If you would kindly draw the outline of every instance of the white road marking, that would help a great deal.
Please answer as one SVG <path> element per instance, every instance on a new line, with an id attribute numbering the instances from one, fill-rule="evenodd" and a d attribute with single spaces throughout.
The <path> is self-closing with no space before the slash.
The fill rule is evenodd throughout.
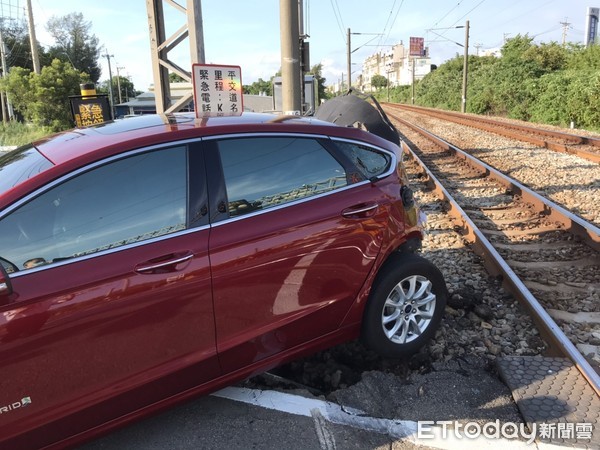
<path id="1" fill-rule="evenodd" d="M 434 438 L 418 438 L 418 423 L 414 421 L 382 419 L 367 416 L 364 412 L 356 409 L 344 407 L 331 402 L 278 392 L 235 387 L 228 387 L 212 394 L 214 396 L 291 414 L 307 417 L 312 417 L 317 428 L 317 434 L 322 450 L 335 450 L 335 438 L 331 431 L 325 426 L 325 422 L 348 426 L 358 429 L 375 432 L 426 447 L 451 450 L 507 449 L 552 450 L 564 447 L 555 445 L 536 442 L 529 445 L 523 441 L 502 438 L 494 439 L 489 439 L 483 436 L 472 439 L 459 439 L 450 433 L 443 438 L 442 427 L 432 427 L 428 430 L 428 434 L 433 434 Z"/>

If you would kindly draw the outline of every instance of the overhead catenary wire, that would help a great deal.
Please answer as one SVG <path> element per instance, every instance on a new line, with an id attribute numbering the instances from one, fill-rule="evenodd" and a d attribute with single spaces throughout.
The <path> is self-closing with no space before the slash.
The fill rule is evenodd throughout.
<path id="1" fill-rule="evenodd" d="M 404 0 L 402 0 L 395 15 L 393 20 L 392 21 L 382 45 L 385 45 L 389 37 L 398 17 L 400 10 L 401 10 L 404 3 Z M 384 30 L 384 35 L 385 33 L 385 28 Z M 393 12 L 393 10 L 389 12 Z"/>
<path id="2" fill-rule="evenodd" d="M 345 28 L 343 22 L 337 1 L 338 0 L 330 0 L 330 3 L 332 7 L 337 24 L 343 39 L 345 43 L 346 41 L 346 34 L 344 31 Z"/>

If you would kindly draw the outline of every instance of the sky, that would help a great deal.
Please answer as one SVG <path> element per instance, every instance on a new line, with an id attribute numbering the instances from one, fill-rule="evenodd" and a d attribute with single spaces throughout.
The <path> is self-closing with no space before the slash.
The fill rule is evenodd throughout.
<path id="1" fill-rule="evenodd" d="M 327 85 L 346 77 L 346 34 L 349 27 L 352 33 L 351 39 L 353 80 L 359 74 L 365 58 L 379 51 L 388 51 L 393 44 L 403 42 L 407 45 L 411 36 L 423 37 L 433 63 L 438 65 L 464 52 L 465 29 L 460 27 L 470 20 L 469 54 L 501 47 L 506 38 L 527 34 L 539 42 L 562 41 L 566 22 L 566 41 L 582 43 L 584 39 L 587 7 L 600 7 L 600 0 L 319 0 L 305 0 L 305 33 L 309 35 L 311 66 L 321 62 Z M 281 67 L 279 0 L 203 0 L 202 7 L 206 63 L 242 66 L 242 84 L 250 84 L 260 78 L 269 80 Z M 144 91 L 153 83 L 146 0 L 106 0 L 91 2 L 76 0 L 31 0 L 38 40 L 43 47 L 53 45 L 52 37 L 47 33 L 45 24 L 50 17 L 79 12 L 92 24 L 91 31 L 99 40 L 103 53 L 111 55 L 112 75 L 116 76 L 117 66 L 121 76 L 131 77 L 136 89 Z M 185 16 L 163 1 L 167 35 L 185 23 Z M 4 14 L 25 16 L 25 0 L 0 0 Z M 180 66 L 191 70 L 188 46 L 186 40 L 169 56 Z M 107 57 L 101 60 L 102 80 L 108 79 Z M 186 0 L 176 0 L 184 6 Z"/>

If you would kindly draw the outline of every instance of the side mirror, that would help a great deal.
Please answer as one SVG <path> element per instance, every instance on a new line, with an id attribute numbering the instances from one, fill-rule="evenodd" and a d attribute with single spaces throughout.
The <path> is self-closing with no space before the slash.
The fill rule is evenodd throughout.
<path id="1" fill-rule="evenodd" d="M 0 263 L 0 297 L 6 297 L 12 294 L 13 292 L 12 286 L 10 280 L 6 271 L 4 267 Z"/>

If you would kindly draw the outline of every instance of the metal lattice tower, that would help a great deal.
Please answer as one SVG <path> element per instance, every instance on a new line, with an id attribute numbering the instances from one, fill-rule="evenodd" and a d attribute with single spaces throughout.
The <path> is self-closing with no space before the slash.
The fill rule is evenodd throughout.
<path id="1" fill-rule="evenodd" d="M 192 82 L 191 69 L 192 63 L 205 63 L 202 17 L 200 0 L 182 0 L 178 3 L 174 0 L 146 0 L 149 25 L 153 74 L 157 113 L 169 113 L 178 111 L 188 104 L 193 98 L 193 90 L 172 105 L 168 75 L 170 71 L 180 76 L 187 81 Z M 166 35 L 163 5 L 165 4 L 174 8 L 185 15 L 186 19 L 182 26 L 169 36 Z M 184 69 L 169 58 L 169 52 L 183 42 L 188 37 L 190 55 L 189 70 Z M 182 3 L 186 4 L 185 8 Z"/>

